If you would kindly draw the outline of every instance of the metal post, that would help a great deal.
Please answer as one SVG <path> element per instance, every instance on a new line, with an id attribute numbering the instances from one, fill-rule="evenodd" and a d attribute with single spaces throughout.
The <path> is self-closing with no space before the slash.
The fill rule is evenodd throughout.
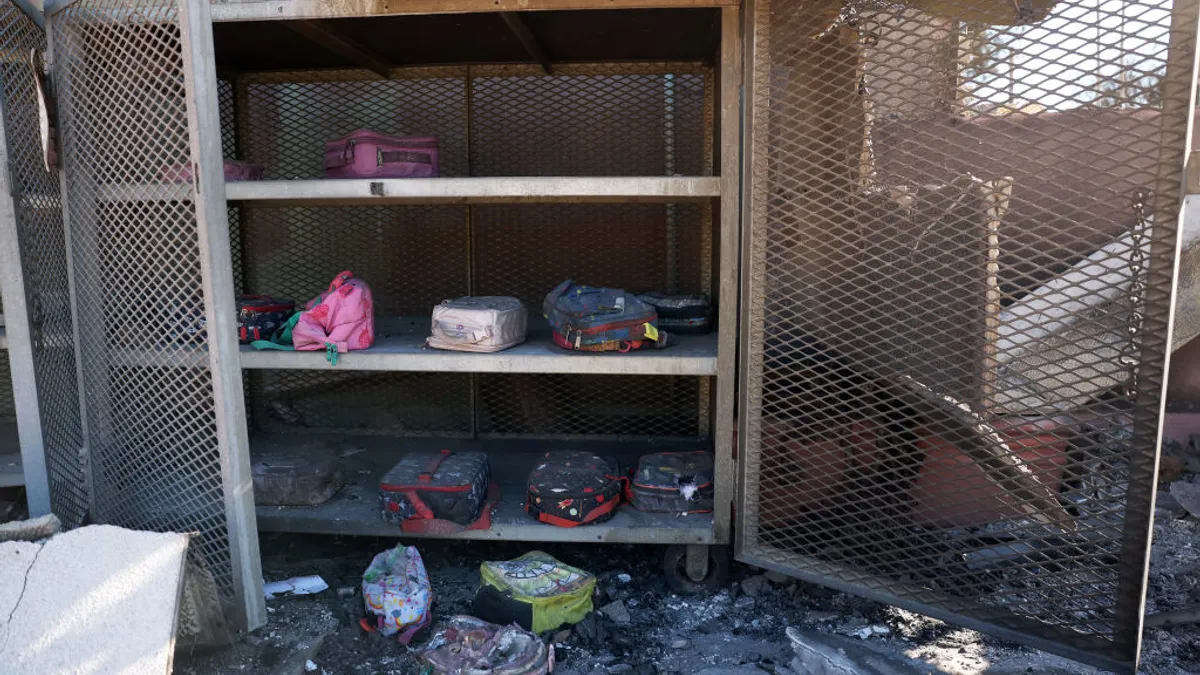
<path id="1" fill-rule="evenodd" d="M 766 181 L 766 163 L 765 142 L 767 92 L 758 54 L 768 49 L 767 41 L 758 28 L 758 13 L 768 11 L 767 0 L 747 0 L 743 31 L 744 41 L 741 55 L 746 65 L 743 92 L 743 112 L 741 173 L 742 177 L 740 213 L 741 217 L 739 287 L 739 317 L 738 336 L 739 352 L 738 375 L 740 385 L 738 396 L 737 440 L 738 446 L 736 506 L 738 510 L 739 535 L 735 542 L 735 556 L 741 556 L 745 551 L 748 533 L 757 529 L 758 501 L 757 466 L 760 449 L 761 405 L 761 384 L 762 368 L 760 348 L 753 341 L 762 339 L 763 292 L 755 282 L 753 272 L 762 261 L 764 253 L 761 239 L 755 233 L 763 214 L 755 211 L 755 205 L 765 203 Z"/>
<path id="2" fill-rule="evenodd" d="M 89 418 L 89 407 L 103 411 L 108 410 L 109 397 L 107 389 L 96 388 L 92 397 L 88 395 L 81 335 L 81 313 L 86 311 L 94 318 L 100 310 L 90 305 L 82 306 L 78 301 L 77 280 L 80 276 L 75 256 L 76 246 L 70 195 L 67 190 L 69 176 L 73 175 L 66 146 L 66 136 L 62 133 L 63 109 L 59 104 L 59 179 L 70 308 L 72 320 L 72 336 L 78 393 L 81 446 L 79 450 L 87 499 L 88 516 L 96 516 L 95 485 L 96 472 L 92 450 L 94 446 Z M 59 66 L 56 58 L 59 48 L 55 27 L 55 19 L 47 14 L 47 63 L 55 81 L 52 88 L 61 105 L 63 92 L 69 90 L 71 74 L 68 69 Z M 88 227 L 89 236 L 83 239 L 94 242 L 94 228 Z M 86 255 L 82 257 L 86 268 L 90 259 Z M 75 181 L 79 189 L 85 181 Z M 101 358 L 108 359 L 107 349 Z"/>
<path id="3" fill-rule="evenodd" d="M 222 163 L 220 125 L 209 3 L 179 0 L 191 152 L 195 170 L 195 200 L 208 341 L 209 364 L 213 384 L 218 437 L 235 596 L 238 606 L 244 610 L 242 627 L 252 629 L 265 625 L 267 619 L 262 583 L 239 352 L 235 329 L 236 309 Z"/>
<path id="4" fill-rule="evenodd" d="M 22 461 L 29 514 L 34 517 L 50 513 L 51 509 L 45 450 L 34 363 L 32 331 L 33 321 L 26 291 L 14 199 L 16 189 L 11 175 L 7 133 L 6 101 L 0 100 L 0 157 L 0 296 L 4 309 L 4 328 L 6 332 Z"/>
<path id="5" fill-rule="evenodd" d="M 1186 177 L 1185 164 L 1192 138 L 1196 97 L 1196 80 L 1200 62 L 1197 38 L 1200 28 L 1200 1 L 1181 0 L 1172 7 L 1171 32 L 1163 88 L 1162 120 L 1186 116 L 1188 124 L 1181 130 L 1166 121 L 1161 135 L 1157 165 L 1154 225 L 1151 230 L 1150 268 L 1146 270 L 1146 301 L 1151 300 L 1151 294 L 1168 293 L 1170 309 L 1164 332 L 1142 323 L 1141 336 L 1129 336 L 1140 341 L 1138 376 L 1157 386 L 1140 386 L 1134 393 L 1136 409 L 1153 409 L 1157 417 L 1153 420 L 1134 418 L 1133 448 L 1154 447 L 1154 453 L 1131 453 L 1129 488 L 1126 498 L 1127 508 L 1122 535 L 1122 566 L 1119 577 L 1113 632 L 1133 656 L 1133 670 L 1137 669 L 1141 651 L 1146 592 L 1153 532 L 1153 520 L 1166 393 L 1166 374 L 1169 370 L 1181 240 L 1179 228 Z M 1158 260 L 1166 262 L 1170 269 L 1162 270 L 1152 263 Z M 1162 247 L 1172 247 L 1173 255 L 1168 257 L 1161 255 Z M 1165 289 L 1161 282 L 1164 276 L 1171 281 Z"/>
<path id="6" fill-rule="evenodd" d="M 737 7 L 722 8 L 720 99 L 720 240 L 718 343 L 718 359 L 713 440 L 715 444 L 715 492 L 714 537 L 717 542 L 728 543 L 731 529 L 732 508 L 737 478 L 733 455 L 733 437 L 738 311 L 738 263 L 740 252 L 740 135 L 742 65 L 740 11 Z"/>

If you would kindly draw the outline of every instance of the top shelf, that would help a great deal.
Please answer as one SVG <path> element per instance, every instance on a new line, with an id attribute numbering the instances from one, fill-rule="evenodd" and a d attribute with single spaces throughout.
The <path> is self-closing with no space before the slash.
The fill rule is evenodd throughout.
<path id="1" fill-rule="evenodd" d="M 567 202 L 571 203 L 622 202 L 653 202 L 670 203 L 711 199 L 720 196 L 720 179 L 716 177 L 470 177 L 464 178 L 374 179 L 345 179 L 226 182 L 226 196 L 229 201 L 256 202 L 266 205 L 290 206 L 299 205 L 389 204 L 467 204 Z"/>
<path id="2" fill-rule="evenodd" d="M 385 17 L 391 15 L 460 15 L 464 13 L 493 13 L 517 11 L 592 10 L 651 9 L 660 11 L 673 8 L 692 10 L 705 7 L 736 6 L 741 0 L 621 0 L 617 2 L 610 0 L 407 0 L 402 3 L 373 3 L 368 10 L 360 3 L 331 3 L 326 0 L 252 0 L 239 2 L 214 3 L 210 9 L 212 22 L 272 21 L 293 19 L 328 19 L 374 17 Z"/>

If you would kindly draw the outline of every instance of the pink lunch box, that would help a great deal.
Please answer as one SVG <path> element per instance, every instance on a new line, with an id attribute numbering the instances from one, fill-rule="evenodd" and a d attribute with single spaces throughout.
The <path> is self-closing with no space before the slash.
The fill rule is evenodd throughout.
<path id="1" fill-rule="evenodd" d="M 439 171 L 438 139 L 434 136 L 400 137 L 361 129 L 325 143 L 324 163 L 325 175 L 330 178 L 385 178 L 438 177 Z"/>
<path id="2" fill-rule="evenodd" d="M 225 182 L 231 182 L 261 180 L 264 173 L 264 165 L 235 160 L 224 160 L 223 165 Z M 163 168 L 161 176 L 162 181 L 168 183 L 188 183 L 193 181 L 192 166 L 191 163 Z"/>

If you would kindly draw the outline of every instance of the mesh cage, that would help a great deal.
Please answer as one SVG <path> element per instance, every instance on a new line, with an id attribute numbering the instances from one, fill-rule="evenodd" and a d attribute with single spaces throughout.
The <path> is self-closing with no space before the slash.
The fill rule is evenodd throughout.
<path id="1" fill-rule="evenodd" d="M 739 546 L 745 559 L 1103 665 L 1128 669 L 1136 664 L 1168 322 L 1180 178 L 1189 102 L 1195 12 L 1158 1 L 910 2 L 768 0 L 754 3 L 749 30 L 753 43 L 749 88 L 748 229 L 742 384 L 743 494 Z"/>
<path id="2" fill-rule="evenodd" d="M 172 0 L 111 2 L 80 0 L 53 16 L 52 34 L 62 131 L 80 351 L 96 521 L 141 529 L 198 532 L 192 547 L 202 555 L 226 600 L 235 595 L 218 444 L 213 384 L 207 358 L 198 223 L 190 184 L 164 185 L 163 174 L 191 164 L 182 47 L 177 4 Z"/>
<path id="3" fill-rule="evenodd" d="M 8 424 L 15 423 L 16 419 L 14 392 L 10 372 L 10 362 L 7 351 L 0 349 L 0 424 Z"/>
<path id="4" fill-rule="evenodd" d="M 548 76 L 535 66 L 505 65 L 400 68 L 387 81 L 363 70 L 336 70 L 242 73 L 218 91 L 225 156 L 263 164 L 268 179 L 323 178 L 323 144 L 362 127 L 395 135 L 437 135 L 441 176 L 618 176 L 711 175 L 714 79 L 709 65 L 685 63 L 561 64 Z M 277 295 L 303 302 L 324 289 L 335 274 L 348 268 L 371 285 L 382 335 L 396 317 L 427 317 L 439 301 L 466 295 L 511 295 L 523 301 L 536 321 L 545 294 L 564 279 L 637 291 L 713 293 L 712 204 L 643 204 L 639 203 L 397 206 L 266 206 L 250 203 L 230 210 L 236 283 L 243 292 Z M 395 435 L 606 437 L 658 434 L 691 438 L 707 433 L 708 382 L 703 378 L 655 378 L 652 387 L 636 378 L 579 376 L 471 376 L 420 374 L 354 374 L 263 372 L 249 379 L 248 393 L 256 427 L 263 430 L 309 429 Z M 527 405 L 510 398 L 518 393 L 534 397 Z M 580 407 L 594 404 L 603 413 L 583 414 Z M 330 405 L 344 396 L 347 406 Z"/>
<path id="5" fill-rule="evenodd" d="M 68 526 L 80 525 L 89 511 L 85 461 L 82 454 L 79 395 L 66 247 L 58 175 L 45 169 L 41 148 L 34 71 L 30 60 L 31 52 L 45 53 L 46 36 L 43 30 L 11 2 L 0 3 L 0 83 L 2 89 L 5 126 L 4 130 L 26 297 L 30 313 L 33 349 L 33 361 L 52 511 Z M 7 354 L 0 352 L 4 382 L 0 386 L 0 419 L 12 419 L 13 406 Z"/>

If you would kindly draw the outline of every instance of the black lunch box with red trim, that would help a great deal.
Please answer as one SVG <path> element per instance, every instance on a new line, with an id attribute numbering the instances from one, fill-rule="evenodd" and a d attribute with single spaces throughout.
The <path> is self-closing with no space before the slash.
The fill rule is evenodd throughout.
<path id="1" fill-rule="evenodd" d="M 239 342 L 246 344 L 256 340 L 267 340 L 285 323 L 290 319 L 295 309 L 295 303 L 290 300 L 262 295 L 239 295 L 236 300 L 238 312 L 237 325 Z"/>
<path id="2" fill-rule="evenodd" d="M 686 295 L 665 295 L 661 293 L 653 292 L 638 295 L 638 298 L 655 309 L 658 317 L 658 328 L 673 333 L 707 334 L 712 329 L 712 307 L 707 295 L 700 294 Z"/>
<path id="3" fill-rule="evenodd" d="M 624 479 L 620 477 L 616 466 L 607 460 L 588 452 L 574 451 L 554 451 L 546 453 L 533 470 L 527 482 L 526 511 L 539 521 L 561 527 L 569 527 L 600 522 L 612 517 L 621 500 Z"/>
<path id="4" fill-rule="evenodd" d="M 627 491 L 628 500 L 638 511 L 681 515 L 712 512 L 714 506 L 713 457 L 710 452 L 667 452 L 642 456 Z"/>
<path id="5" fill-rule="evenodd" d="M 382 477 L 380 485 L 383 516 L 386 521 L 399 524 L 406 520 L 431 519 L 447 520 L 462 526 L 469 526 L 479 519 L 488 496 L 489 468 L 486 454 L 481 452 L 454 452 L 442 450 L 408 453 Z"/>

